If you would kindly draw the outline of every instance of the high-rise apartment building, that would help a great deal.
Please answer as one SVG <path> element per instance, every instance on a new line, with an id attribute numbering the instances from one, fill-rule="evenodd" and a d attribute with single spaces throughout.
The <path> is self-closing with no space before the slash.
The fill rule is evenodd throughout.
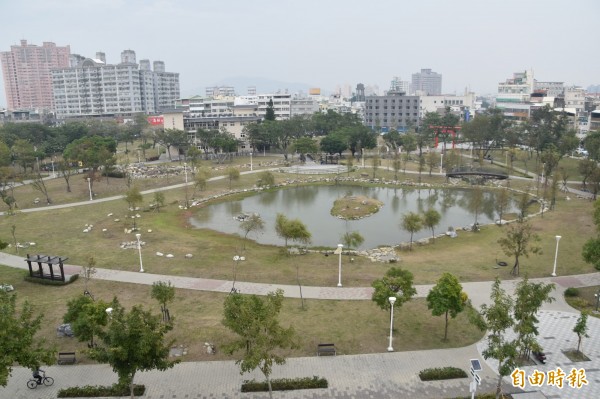
<path id="1" fill-rule="evenodd" d="M 7 106 L 9 110 L 33 110 L 41 112 L 53 109 L 53 102 L 51 68 L 68 68 L 70 61 L 70 46 L 61 47 L 51 42 L 45 42 L 40 46 L 28 44 L 26 40 L 21 40 L 20 45 L 11 46 L 11 51 L 0 52 L 0 56 L 7 100 Z"/>
<path id="2" fill-rule="evenodd" d="M 442 75 L 432 71 L 431 69 L 421 69 L 421 71 L 417 73 L 412 74 L 411 94 L 428 95 L 440 95 L 442 92 Z"/>
<path id="3" fill-rule="evenodd" d="M 76 67 L 52 69 L 52 84 L 56 114 L 58 118 L 72 117 L 109 115 L 141 112 L 148 113 L 154 113 L 173 107 L 176 100 L 180 98 L 179 85 L 179 73 L 165 72 L 164 62 L 156 60 L 153 64 L 154 70 L 150 70 L 150 60 L 141 60 L 139 67 L 136 62 L 135 51 L 127 50 L 121 53 L 121 63 L 114 65 L 106 64 L 104 54 L 99 52 L 100 57 L 95 59 L 88 58 L 81 62 Z"/>

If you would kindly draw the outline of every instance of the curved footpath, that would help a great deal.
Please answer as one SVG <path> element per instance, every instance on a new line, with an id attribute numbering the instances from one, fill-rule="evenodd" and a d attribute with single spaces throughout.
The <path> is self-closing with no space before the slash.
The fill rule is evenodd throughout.
<path id="1" fill-rule="evenodd" d="M 285 366 L 275 366 L 272 378 L 289 378 L 318 375 L 329 380 L 329 389 L 280 392 L 273 394 L 277 398 L 371 398 L 375 399 L 408 398 L 438 398 L 469 397 L 469 379 L 423 382 L 418 378 L 419 371 L 431 367 L 455 366 L 468 370 L 470 358 L 482 359 L 481 352 L 485 346 L 485 341 L 462 348 L 325 357 L 290 358 Z M 542 371 L 554 370 L 559 366 L 568 374 L 572 367 L 586 369 L 587 385 L 578 390 L 565 385 L 562 389 L 546 385 L 539 388 L 526 386 L 525 390 L 540 390 L 551 398 L 600 398 L 600 319 L 589 318 L 589 337 L 583 340 L 583 350 L 592 361 L 573 364 L 562 354 L 561 350 L 577 347 L 577 336 L 571 331 L 578 316 L 577 312 L 565 303 L 562 293 L 566 287 L 600 285 L 600 272 L 583 275 L 535 279 L 531 281 L 554 282 L 558 288 L 553 292 L 556 302 L 545 305 L 540 313 L 540 341 L 548 356 L 547 364 L 536 368 Z M 263 380 L 263 376 L 257 372 L 241 375 L 235 361 L 211 361 L 207 362 L 184 362 L 165 372 L 152 371 L 137 374 L 135 382 L 147 384 L 148 390 L 144 398 L 267 398 L 268 394 L 244 394 L 239 391 L 242 381 L 248 379 Z M 6 388 L 0 388 L 0 397 L 13 399 L 55 398 L 58 389 L 76 385 L 106 385 L 116 382 L 116 375 L 108 365 L 84 365 L 80 366 L 53 366 L 46 369 L 56 382 L 52 387 L 39 387 L 33 392 L 24 385 L 31 372 L 20 367 L 15 368 Z M 172 276 L 104 269 L 97 269 L 96 279 L 151 285 L 155 281 L 170 281 L 177 288 L 229 293 L 233 281 Z M 370 300 L 372 288 L 303 287 L 304 298 L 338 300 Z M 263 295 L 278 288 L 283 289 L 286 297 L 299 297 L 298 286 L 239 282 L 235 285 L 242 293 Z M 488 302 L 492 282 L 462 283 L 464 288 L 476 307 Z M 478 391 L 493 391 L 497 380 L 494 361 L 486 362 L 481 373 L 482 385 Z M 22 257 L 0 253 L 0 264 L 22 269 L 28 269 Z M 424 298 L 432 285 L 417 286 L 417 296 Z M 81 266 L 66 265 L 65 270 L 69 275 L 80 272 Z M 503 288 L 512 293 L 517 280 L 502 282 Z M 506 390 L 519 391 L 511 386 L 509 378 L 505 378 Z M 536 367 L 531 366 L 522 368 L 529 375 Z"/>
<path id="2" fill-rule="evenodd" d="M 285 366 L 274 366 L 272 378 L 288 378 L 318 376 L 326 378 L 329 382 L 328 389 L 281 392 L 274 392 L 274 398 L 314 399 L 319 398 L 359 399 L 368 398 L 375 399 L 410 398 L 415 399 L 469 397 L 469 379 L 423 382 L 417 377 L 420 370 L 432 367 L 456 366 L 468 371 L 470 358 L 482 359 L 481 352 L 487 344 L 483 341 L 463 348 L 324 357 L 289 358 Z M 591 399 L 600 397 L 600 320 L 595 318 L 588 319 L 589 337 L 583 339 L 582 349 L 592 361 L 583 363 L 572 363 L 562 354 L 561 350 L 577 348 L 577 336 L 572 331 L 579 313 L 565 303 L 562 293 L 566 288 L 600 285 L 600 272 L 582 275 L 533 279 L 532 281 L 554 282 L 557 288 L 553 293 L 556 302 L 544 305 L 539 315 L 539 339 L 548 357 L 547 365 L 523 367 L 528 377 L 535 369 L 547 372 L 559 367 L 567 374 L 574 368 L 584 368 L 588 384 L 579 389 L 568 386 L 566 379 L 563 389 L 545 384 L 540 387 L 524 386 L 525 391 L 540 391 L 544 394 L 520 394 L 514 398 L 558 398 Z M 187 398 L 241 398 L 269 398 L 267 393 L 240 393 L 240 385 L 244 379 L 264 380 L 262 374 L 256 372 L 240 375 L 239 368 L 234 361 L 208 361 L 204 362 L 183 362 L 164 372 L 154 371 L 138 373 L 135 382 L 147 385 L 146 399 Z M 25 385 L 31 374 L 30 370 L 19 367 L 14 368 L 6 388 L 0 388 L 0 399 L 55 399 L 59 389 L 71 386 L 96 385 L 108 385 L 117 382 L 117 376 L 108 365 L 82 365 L 78 366 L 53 366 L 46 368 L 47 374 L 55 378 L 55 384 L 51 387 L 42 386 L 30 391 Z M 173 276 L 105 269 L 97 269 L 95 279 L 151 285 L 155 281 L 170 281 L 177 288 L 229 293 L 233 283 L 229 281 Z M 336 300 L 370 300 L 373 288 L 302 287 L 304 298 Z M 242 293 L 264 295 L 280 287 L 287 297 L 299 298 L 298 286 L 237 282 L 236 286 Z M 488 302 L 492 282 L 463 283 L 463 288 L 476 307 Z M 483 381 L 477 392 L 494 391 L 497 380 L 497 363 L 484 361 L 480 375 Z M 90 201 L 20 210 L 30 212 L 85 205 L 119 199 L 122 195 Z M 27 270 L 24 258 L 0 252 L 0 264 Z M 432 285 L 416 286 L 418 297 L 425 297 Z M 81 266 L 65 265 L 65 273 L 70 274 L 80 273 Z M 518 280 L 502 282 L 503 288 L 512 293 Z M 509 378 L 504 378 L 505 391 L 518 392 L 522 390 L 512 387 Z M 171 186 L 142 192 L 142 194 L 182 187 L 186 184 Z M 577 192 L 578 195 L 589 196 L 589 193 Z M 224 179 L 223 175 L 209 180 Z"/>

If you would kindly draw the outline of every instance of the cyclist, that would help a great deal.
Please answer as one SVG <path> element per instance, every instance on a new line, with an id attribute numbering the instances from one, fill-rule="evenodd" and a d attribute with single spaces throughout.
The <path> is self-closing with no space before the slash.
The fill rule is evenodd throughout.
<path id="1" fill-rule="evenodd" d="M 45 371 L 39 368 L 35 368 L 37 369 L 33 371 L 33 378 L 37 380 L 38 385 L 41 385 L 42 383 L 43 376 L 42 375 Z"/>

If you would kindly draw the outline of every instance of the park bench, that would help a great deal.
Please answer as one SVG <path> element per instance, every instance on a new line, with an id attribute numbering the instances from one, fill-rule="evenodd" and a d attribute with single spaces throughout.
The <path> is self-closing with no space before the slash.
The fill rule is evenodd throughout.
<path id="1" fill-rule="evenodd" d="M 76 362 L 76 353 L 74 352 L 59 352 L 58 354 L 58 358 L 57 362 L 59 365 L 70 364 L 75 364 Z"/>
<path id="2" fill-rule="evenodd" d="M 336 351 L 335 346 L 333 343 L 327 343 L 325 344 L 318 344 L 317 352 L 317 356 L 326 355 L 336 355 Z"/>

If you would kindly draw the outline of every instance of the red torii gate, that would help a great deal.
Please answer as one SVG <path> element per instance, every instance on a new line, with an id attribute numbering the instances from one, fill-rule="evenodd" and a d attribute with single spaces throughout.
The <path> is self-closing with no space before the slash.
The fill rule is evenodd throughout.
<path id="1" fill-rule="evenodd" d="M 449 127 L 445 126 L 434 126 L 430 125 L 429 127 L 430 129 L 434 129 L 435 133 L 435 143 L 434 148 L 437 148 L 439 143 L 439 137 L 438 137 L 440 133 L 448 134 L 449 132 L 452 136 L 452 149 L 456 148 L 455 147 L 455 143 L 456 135 L 458 130 L 462 130 L 460 126 Z"/>

